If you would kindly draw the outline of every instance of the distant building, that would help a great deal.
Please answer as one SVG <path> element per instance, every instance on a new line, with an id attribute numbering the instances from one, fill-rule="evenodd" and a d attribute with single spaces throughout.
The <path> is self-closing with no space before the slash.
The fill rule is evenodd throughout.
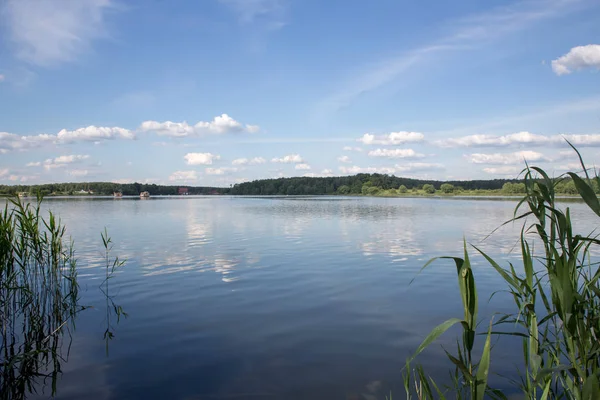
<path id="1" fill-rule="evenodd" d="M 180 187 L 178 190 L 178 194 L 181 195 L 189 195 L 189 191 L 187 187 Z"/>

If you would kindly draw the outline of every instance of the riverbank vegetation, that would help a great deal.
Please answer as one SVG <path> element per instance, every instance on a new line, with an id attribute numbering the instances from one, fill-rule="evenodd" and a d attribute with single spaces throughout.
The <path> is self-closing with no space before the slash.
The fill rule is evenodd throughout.
<path id="1" fill-rule="evenodd" d="M 516 378 L 506 382 L 527 399 L 546 399 L 591 400 L 600 398 L 600 268 L 597 256 L 600 243 L 597 232 L 575 233 L 569 207 L 562 209 L 556 203 L 557 188 L 573 184 L 577 194 L 590 210 L 590 219 L 600 217 L 600 202 L 597 191 L 600 178 L 596 175 L 591 178 L 581 160 L 583 174 L 569 173 L 557 179 L 551 179 L 541 168 L 527 167 L 524 171 L 524 197 L 516 207 L 513 221 L 524 221 L 519 243 L 522 260 L 514 266 L 511 262 L 506 269 L 475 246 L 464 246 L 464 257 L 440 257 L 452 261 L 456 268 L 464 315 L 444 322 L 431 331 L 407 362 L 404 372 L 404 384 L 407 398 L 428 399 L 438 398 L 477 399 L 506 399 L 509 394 L 488 385 L 488 377 L 493 369 L 494 352 L 492 344 L 511 336 L 522 340 L 522 360 L 514 360 Z M 478 312 L 479 296 L 469 254 L 478 253 L 499 274 L 506 284 L 506 290 L 495 295 L 509 294 L 514 303 L 514 312 L 507 314 L 494 314 L 490 321 L 481 321 Z M 432 379 L 422 366 L 413 364 L 416 356 L 455 324 L 463 330 L 455 349 L 445 349 L 451 371 L 451 384 L 443 386 Z M 435 259 L 427 263 L 424 268 L 428 268 Z"/>
<path id="2" fill-rule="evenodd" d="M 17 198 L 7 202 L 0 215 L 0 399 L 23 399 L 49 385 L 54 396 L 62 362 L 68 357 L 71 333 L 75 327 L 75 320 L 78 313 L 88 307 L 81 304 L 74 248 L 73 243 L 66 235 L 66 228 L 53 213 L 49 212 L 47 218 L 43 218 L 40 207 L 42 198 L 38 197 L 33 203 L 26 203 Z M 110 317 L 115 314 L 117 319 L 126 315 L 121 307 L 115 303 L 108 284 L 116 269 L 123 266 L 123 262 L 110 256 L 111 242 L 105 230 L 101 237 L 105 248 L 106 278 L 99 287 L 106 298 L 106 329 L 104 336 L 107 341 L 114 336 L 114 329 Z"/>
<path id="3" fill-rule="evenodd" d="M 380 174 L 358 174 L 353 176 L 335 177 L 299 177 L 257 180 L 234 185 L 228 188 L 197 186 L 180 186 L 133 183 L 129 184 L 121 184 L 106 182 L 65 183 L 34 185 L 0 185 L 0 195 L 10 196 L 20 194 L 35 195 L 39 193 L 46 196 L 53 195 L 112 195 L 116 192 L 136 196 L 146 190 L 152 195 L 178 195 L 181 188 L 185 188 L 190 195 L 248 195 L 257 196 L 280 195 L 341 195 L 394 197 L 409 196 L 430 196 L 434 195 L 445 196 L 459 195 L 464 196 L 501 196 L 526 194 L 525 183 L 518 179 L 508 180 L 504 179 L 460 181 L 440 181 L 412 179 Z M 577 195 L 577 190 L 572 179 L 565 179 L 556 185 L 555 192 L 561 195 Z M 598 185 L 593 182 L 593 188 L 598 194 Z"/>
<path id="4" fill-rule="evenodd" d="M 181 187 L 187 188 L 187 194 L 194 195 L 210 195 L 227 194 L 230 188 L 161 185 L 136 183 L 122 184 L 107 182 L 83 182 L 81 183 L 56 183 L 36 185 L 0 185 L 0 195 L 9 196 L 14 196 L 20 194 L 26 194 L 32 196 L 39 194 L 46 196 L 60 195 L 65 196 L 108 195 L 112 196 L 115 192 L 119 192 L 125 195 L 133 195 L 138 196 L 142 191 L 147 191 L 153 195 L 178 195 Z"/>

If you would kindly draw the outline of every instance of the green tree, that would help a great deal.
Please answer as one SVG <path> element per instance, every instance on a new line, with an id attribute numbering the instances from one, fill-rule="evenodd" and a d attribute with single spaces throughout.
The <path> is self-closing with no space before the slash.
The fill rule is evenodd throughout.
<path id="1" fill-rule="evenodd" d="M 369 195 L 375 195 L 379 193 L 380 192 L 380 188 L 379 187 L 371 186 L 369 188 L 368 186 L 367 193 Z"/>
<path id="2" fill-rule="evenodd" d="M 350 187 L 346 185 L 341 185 L 337 190 L 338 193 L 344 195 L 346 195 L 350 193 Z"/>
<path id="3" fill-rule="evenodd" d="M 408 190 L 406 186 L 404 185 L 400 185 L 398 189 L 397 188 L 398 193 L 402 194 L 407 193 Z"/>
<path id="4" fill-rule="evenodd" d="M 436 190 L 435 187 L 431 184 L 425 184 L 423 185 L 423 189 L 426 193 L 430 194 L 434 194 Z"/>
<path id="5" fill-rule="evenodd" d="M 440 186 L 440 190 L 444 193 L 453 193 L 455 189 L 454 185 L 447 183 L 445 183 Z"/>

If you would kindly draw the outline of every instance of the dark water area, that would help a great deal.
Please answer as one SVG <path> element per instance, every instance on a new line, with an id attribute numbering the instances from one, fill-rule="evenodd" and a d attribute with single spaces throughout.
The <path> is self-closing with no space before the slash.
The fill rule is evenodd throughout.
<path id="1" fill-rule="evenodd" d="M 401 370 L 406 359 L 435 325 L 462 314 L 455 269 L 450 261 L 440 261 L 419 274 L 421 268 L 429 258 L 445 255 L 462 256 L 463 237 L 503 262 L 520 262 L 517 244 L 521 223 L 509 224 L 483 240 L 493 230 L 512 217 L 516 200 L 408 198 L 287 198 L 189 197 L 139 199 L 85 198 L 46 199 L 43 206 L 60 215 L 74 241 L 77 252 L 83 303 L 94 307 L 80 314 L 57 390 L 58 399 L 383 399 L 393 389 L 395 399 L 403 397 Z M 106 228 L 114 243 L 112 254 L 128 261 L 111 282 L 116 301 L 130 316 L 116 325 L 107 356 L 103 334 L 106 324 L 106 305 L 98 286 L 105 277 L 101 232 Z M 510 299 L 501 293 L 488 302 L 493 291 L 503 288 L 500 278 L 473 249 L 472 256 L 480 298 L 482 329 L 486 328 L 490 311 L 509 311 Z M 451 331 L 419 358 L 432 375 L 444 380 L 450 367 L 441 347 L 455 348 L 455 331 Z M 519 340 L 498 341 L 492 356 L 492 373 L 510 375 L 521 361 Z M 587 233 L 596 228 L 584 204 L 569 202 L 577 230 Z M 506 380 L 492 374 L 491 383 L 506 385 Z M 48 397 L 49 389 L 39 397 Z"/>

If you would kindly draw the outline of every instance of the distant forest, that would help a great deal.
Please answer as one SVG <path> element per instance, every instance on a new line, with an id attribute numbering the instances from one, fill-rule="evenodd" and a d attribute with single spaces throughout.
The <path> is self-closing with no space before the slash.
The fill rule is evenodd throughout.
<path id="1" fill-rule="evenodd" d="M 61 183 L 34 185 L 16 185 L 12 186 L 0 185 L 0 194 L 9 195 L 13 195 L 25 192 L 33 195 L 39 192 L 45 195 L 76 195 L 83 194 L 106 195 L 113 195 L 114 192 L 120 192 L 124 195 L 139 195 L 140 192 L 147 191 L 152 195 L 175 195 L 179 194 L 179 188 L 184 187 L 188 189 L 188 194 L 193 195 L 204 195 L 227 194 L 230 188 L 203 187 L 187 186 L 177 186 L 134 183 L 126 184 L 122 184 L 107 182 L 84 182 L 82 183 Z"/>
<path id="2" fill-rule="evenodd" d="M 417 189 L 421 190 L 426 185 L 432 185 L 437 191 L 443 184 L 450 185 L 458 190 L 470 191 L 475 190 L 492 190 L 501 189 L 505 183 L 518 183 L 520 180 L 508 180 L 504 179 L 488 180 L 456 181 L 444 181 L 412 179 L 380 174 L 358 174 L 353 176 L 315 178 L 309 177 L 302 177 L 271 179 L 258 180 L 234 185 L 229 193 L 233 195 L 321 195 L 344 194 L 376 194 L 364 190 L 371 187 L 383 191 L 402 188 L 409 190 Z"/>
<path id="3" fill-rule="evenodd" d="M 0 185 L 0 195 L 13 195 L 23 192 L 34 194 L 39 192 L 45 195 L 77 195 L 82 194 L 111 195 L 115 192 L 120 192 L 124 195 L 138 195 L 143 191 L 147 191 L 152 195 L 179 195 L 179 188 L 187 188 L 189 195 L 336 195 L 401 195 L 409 192 L 413 194 L 432 194 L 436 193 L 451 194 L 495 191 L 502 194 L 520 194 L 525 192 L 525 185 L 519 180 L 496 179 L 492 180 L 446 181 L 412 179 L 380 174 L 359 174 L 353 176 L 331 177 L 299 177 L 258 180 L 239 184 L 226 188 L 182 185 L 178 186 L 134 183 L 128 184 L 121 184 L 106 182 L 64 183 L 36 185 Z M 567 178 L 556 185 L 556 192 L 563 194 L 578 194 L 573 182 Z M 593 182 L 594 189 L 598 191 L 597 183 Z"/>

